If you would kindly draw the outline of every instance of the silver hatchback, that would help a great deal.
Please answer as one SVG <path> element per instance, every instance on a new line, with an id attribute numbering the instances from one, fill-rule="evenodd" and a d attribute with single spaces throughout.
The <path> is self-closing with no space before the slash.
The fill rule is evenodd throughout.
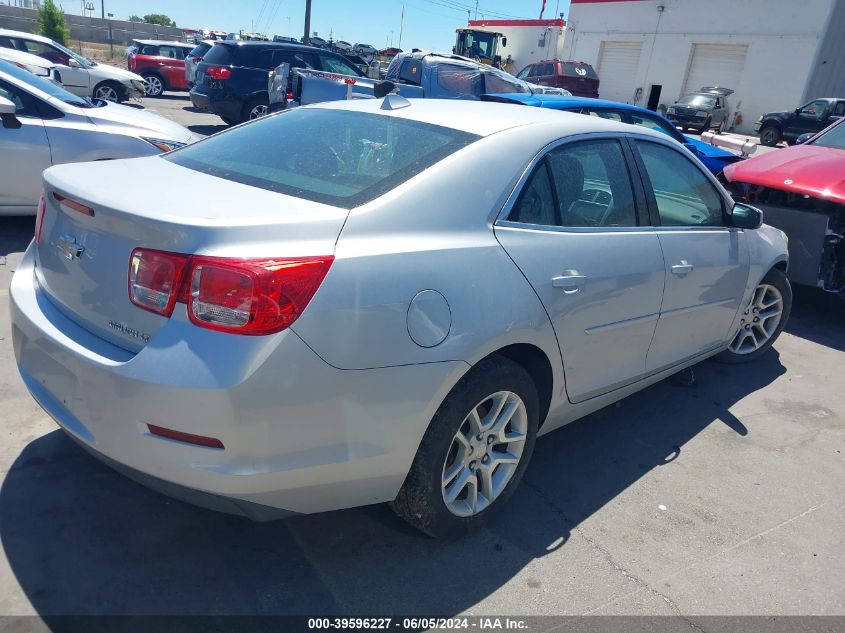
<path id="1" fill-rule="evenodd" d="M 785 236 L 762 223 L 759 210 L 737 204 L 689 153 L 664 135 L 593 117 L 490 103 L 403 99 L 391 94 L 384 99 L 329 103 L 279 113 L 162 156 L 48 169 L 35 237 L 13 279 L 11 290 L 14 347 L 21 374 L 33 396 L 75 442 L 128 475 L 193 503 L 262 519 L 386 502 L 415 527 L 437 537 L 459 534 L 480 526 L 515 492 L 538 437 L 712 355 L 732 363 L 751 360 L 766 352 L 786 324 L 791 304 Z M 128 182 L 157 183 L 127 195 Z"/>

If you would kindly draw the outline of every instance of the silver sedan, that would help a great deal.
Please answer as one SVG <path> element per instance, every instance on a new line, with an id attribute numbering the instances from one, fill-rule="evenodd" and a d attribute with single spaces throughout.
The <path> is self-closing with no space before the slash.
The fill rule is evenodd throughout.
<path id="1" fill-rule="evenodd" d="M 11 285 L 14 349 L 22 377 L 36 400 L 83 448 L 139 481 L 198 504 L 261 519 L 387 502 L 411 524 L 434 537 L 461 534 L 482 525 L 515 492 L 531 457 L 536 438 L 713 355 L 728 362 L 750 361 L 766 353 L 786 324 L 791 303 L 785 235 L 763 224 L 760 211 L 734 202 L 700 163 L 664 135 L 598 118 L 491 103 L 388 98 L 330 103 L 288 111 L 239 127 L 163 156 L 47 169 L 35 237 Z M 126 195 L 130 182 L 157 184 Z"/>

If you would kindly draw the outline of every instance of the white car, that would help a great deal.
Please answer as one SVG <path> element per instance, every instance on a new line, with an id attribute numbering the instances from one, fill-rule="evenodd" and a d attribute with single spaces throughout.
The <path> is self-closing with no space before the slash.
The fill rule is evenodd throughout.
<path id="1" fill-rule="evenodd" d="M 74 52 L 49 38 L 29 33 L 4 29 L 0 29 L 0 48 L 7 48 L 36 55 L 57 64 L 57 78 L 66 90 L 80 96 L 119 102 L 132 98 L 138 98 L 144 95 L 144 82 L 143 78 L 124 69 L 92 61 Z"/>
<path id="2" fill-rule="evenodd" d="M 199 138 L 185 128 L 158 115 L 118 104 L 92 100 L 74 95 L 42 77 L 36 76 L 8 62 L 0 60 L 0 199 L 0 215 L 35 215 L 37 207 L 43 170 L 57 164 L 155 155 L 183 146 Z"/>
<path id="3" fill-rule="evenodd" d="M 0 59 L 7 61 L 22 69 L 27 71 L 35 75 L 51 79 L 54 79 L 54 71 L 56 64 L 43 58 L 33 54 L 8 48 L 0 47 Z"/>

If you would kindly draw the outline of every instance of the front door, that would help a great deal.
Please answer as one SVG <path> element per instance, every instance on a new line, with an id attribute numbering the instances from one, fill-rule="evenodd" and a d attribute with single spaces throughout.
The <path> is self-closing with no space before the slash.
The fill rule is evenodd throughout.
<path id="1" fill-rule="evenodd" d="M 0 172 L 0 216 L 7 214 L 29 214 L 35 212 L 42 184 L 40 175 L 43 170 L 51 166 L 51 155 L 45 128 L 37 108 L 37 102 L 33 96 L 6 82 L 0 80 L 0 95 L 16 104 L 16 116 L 21 125 L 19 128 L 0 125 L 0 156 L 14 158 L 3 161 L 4 165 Z"/>
<path id="2" fill-rule="evenodd" d="M 829 116 L 828 112 L 830 103 L 825 100 L 816 100 L 800 108 L 796 115 L 793 118 L 792 123 L 787 130 L 784 130 L 784 137 L 789 140 L 794 140 L 799 136 L 806 133 L 815 133 L 820 131 L 827 126 Z"/>
<path id="3" fill-rule="evenodd" d="M 562 355 L 569 399 L 577 403 L 632 382 L 645 373 L 645 361 L 657 320 L 663 292 L 664 263 L 656 233 L 648 222 L 644 199 L 630 177 L 631 156 L 623 138 L 598 138 L 563 144 L 550 151 L 537 162 L 506 219 L 495 226 L 497 238 L 537 292 L 554 326 Z"/>
<path id="4" fill-rule="evenodd" d="M 656 141 L 637 140 L 635 144 L 642 162 L 646 192 L 659 217 L 658 237 L 664 256 L 666 269 L 663 301 L 652 345 L 648 354 L 647 369 L 652 372 L 724 345 L 731 333 L 731 328 L 742 301 L 749 273 L 749 253 L 743 232 L 727 226 L 726 202 L 710 175 L 681 149 Z"/>

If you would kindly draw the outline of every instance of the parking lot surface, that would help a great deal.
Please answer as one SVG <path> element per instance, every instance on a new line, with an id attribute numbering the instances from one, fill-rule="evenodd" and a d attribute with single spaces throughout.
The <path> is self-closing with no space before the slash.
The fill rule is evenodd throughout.
<path id="1" fill-rule="evenodd" d="M 434 541 L 414 532 L 382 505 L 260 524 L 190 506 L 141 487 L 96 461 L 67 438 L 29 396 L 14 367 L 7 287 L 32 233 L 33 220 L 0 218 L 0 509 L 0 615 L 151 614 L 444 615 L 681 614 L 697 629 L 696 616 L 736 614 L 845 614 L 845 428 L 845 301 L 804 288 L 796 288 L 792 318 L 774 350 L 754 364 L 723 365 L 708 361 L 695 367 L 696 384 L 685 387 L 667 380 L 540 439 L 523 484 L 499 518 L 476 536 L 450 542 Z M 205 134 L 225 128 L 216 117 L 194 112 L 184 96 L 146 101 L 144 106 Z"/>

